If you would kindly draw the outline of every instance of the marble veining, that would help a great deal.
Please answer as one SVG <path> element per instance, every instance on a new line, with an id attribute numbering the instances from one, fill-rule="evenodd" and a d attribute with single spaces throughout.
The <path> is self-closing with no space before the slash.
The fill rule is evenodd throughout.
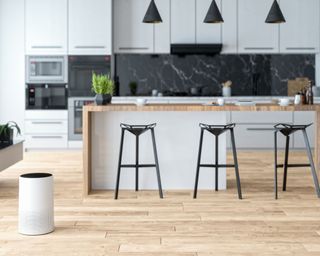
<path id="1" fill-rule="evenodd" d="M 230 80 L 233 82 L 232 91 L 232 95 L 237 96 L 249 96 L 253 95 L 268 96 L 276 96 L 287 95 L 287 80 L 299 77 L 307 77 L 313 81 L 315 80 L 315 55 L 309 55 L 218 55 L 214 56 L 194 55 L 188 55 L 183 57 L 174 55 L 151 55 L 123 54 L 116 55 L 117 71 L 120 81 L 120 96 L 126 96 L 131 95 L 129 87 L 129 82 L 136 82 L 138 86 L 137 95 L 150 95 L 152 90 L 155 89 L 167 95 L 174 95 L 178 93 L 189 94 L 191 88 L 199 88 L 199 95 L 206 96 L 214 96 L 221 95 L 221 83 Z"/>

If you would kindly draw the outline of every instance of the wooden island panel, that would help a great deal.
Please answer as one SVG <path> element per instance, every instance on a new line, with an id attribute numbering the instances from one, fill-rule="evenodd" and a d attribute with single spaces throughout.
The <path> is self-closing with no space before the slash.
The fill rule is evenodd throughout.
<path id="1" fill-rule="evenodd" d="M 320 104 L 308 105 L 298 105 L 280 106 L 276 104 L 257 104 L 253 106 L 239 106 L 228 104 L 221 106 L 197 104 L 148 104 L 144 106 L 137 106 L 134 104 L 111 104 L 104 106 L 88 105 L 83 107 L 83 171 L 84 175 L 83 188 L 83 196 L 85 197 L 89 195 L 91 191 L 91 151 L 92 143 L 91 138 L 92 118 L 92 113 L 99 112 L 128 111 L 144 112 L 161 111 L 165 112 L 166 111 L 195 111 L 193 112 L 202 111 L 218 111 L 231 112 L 236 111 L 251 112 L 286 111 L 292 112 L 297 111 L 304 111 L 315 112 L 315 145 L 314 154 L 316 167 L 319 173 L 320 167 L 320 159 L 319 155 L 320 143 L 320 133 L 318 129 L 320 126 Z"/>

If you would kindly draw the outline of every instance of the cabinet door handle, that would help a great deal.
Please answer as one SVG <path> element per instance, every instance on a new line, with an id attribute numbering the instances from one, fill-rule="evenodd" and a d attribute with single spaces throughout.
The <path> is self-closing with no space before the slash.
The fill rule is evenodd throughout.
<path id="1" fill-rule="evenodd" d="M 60 46 L 44 46 L 38 45 L 36 46 L 32 46 L 33 49 L 60 49 L 64 47 Z"/>
<path id="2" fill-rule="evenodd" d="M 32 136 L 33 139 L 61 139 L 64 137 L 62 136 Z"/>
<path id="3" fill-rule="evenodd" d="M 248 50 L 274 50 L 274 47 L 246 47 L 243 49 Z"/>
<path id="4" fill-rule="evenodd" d="M 286 47 L 286 50 L 314 50 L 317 48 L 313 47 Z"/>
<path id="5" fill-rule="evenodd" d="M 103 46 L 75 46 L 75 48 L 80 49 L 104 49 L 107 47 Z"/>
<path id="6" fill-rule="evenodd" d="M 149 47 L 119 47 L 119 50 L 149 50 Z"/>
<path id="7" fill-rule="evenodd" d="M 63 124 L 63 122 L 58 122 L 60 121 L 55 122 L 47 121 L 33 121 L 32 124 L 40 125 L 45 124 Z"/>

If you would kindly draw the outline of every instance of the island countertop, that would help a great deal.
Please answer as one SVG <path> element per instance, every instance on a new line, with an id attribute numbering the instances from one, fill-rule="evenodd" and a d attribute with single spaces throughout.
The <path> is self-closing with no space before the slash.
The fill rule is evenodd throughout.
<path id="1" fill-rule="evenodd" d="M 315 149 L 314 153 L 317 170 L 320 170 L 320 159 L 319 155 L 320 143 L 320 135 L 319 131 L 320 123 L 320 104 L 308 105 L 298 105 L 280 106 L 276 104 L 266 104 L 256 103 L 256 105 L 246 106 L 239 106 L 232 104 L 227 104 L 223 106 L 210 105 L 206 104 L 182 104 L 184 103 L 176 104 L 167 104 L 159 103 L 147 104 L 143 106 L 139 106 L 132 104 L 111 104 L 104 106 L 88 105 L 83 107 L 83 164 L 84 180 L 83 195 L 85 196 L 89 195 L 92 188 L 92 150 L 95 146 L 92 142 L 92 125 L 94 113 L 102 113 L 108 116 L 112 116 L 114 112 L 134 112 L 143 114 L 149 112 L 171 112 L 170 115 L 174 112 L 214 112 L 218 113 L 225 112 L 241 111 L 246 112 L 277 112 L 286 111 L 290 112 L 301 111 L 315 112 L 315 122 L 314 124 L 316 133 L 315 138 Z"/>
<path id="2" fill-rule="evenodd" d="M 116 111 L 320 111 L 320 104 L 308 105 L 295 105 L 281 106 L 277 104 L 259 104 L 248 106 L 239 106 L 232 104 L 227 104 L 223 106 L 212 105 L 202 104 L 147 104 L 143 106 L 138 106 L 134 104 L 112 104 L 103 106 L 91 105 L 84 106 L 84 111 L 93 112 Z"/>

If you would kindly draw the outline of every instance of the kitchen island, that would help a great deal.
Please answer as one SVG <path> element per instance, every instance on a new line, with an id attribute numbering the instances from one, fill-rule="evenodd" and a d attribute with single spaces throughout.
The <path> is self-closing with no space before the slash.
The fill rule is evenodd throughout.
<path id="1" fill-rule="evenodd" d="M 282 106 L 271 104 L 257 104 L 253 106 L 242 106 L 230 105 L 220 106 L 193 104 L 149 104 L 139 107 L 132 104 L 113 104 L 105 106 L 96 106 L 92 105 L 84 107 L 83 116 L 83 162 L 84 180 L 83 195 L 88 196 L 92 190 L 109 189 L 114 189 L 120 141 L 120 122 L 132 124 L 145 124 L 154 122 L 159 123 L 155 130 L 159 153 L 160 168 L 164 189 L 193 189 L 196 162 L 200 130 L 198 126 L 199 122 L 211 124 L 224 124 L 228 122 L 226 113 L 239 111 L 248 112 L 284 112 L 307 111 L 315 113 L 315 150 L 316 166 L 319 171 L 320 164 L 319 160 L 320 136 L 318 130 L 320 119 L 320 105 Z M 214 169 L 202 169 L 200 178 L 199 189 L 212 189 L 214 185 Z M 157 189 L 155 172 L 150 169 L 141 174 L 142 189 Z M 208 135 L 204 140 L 205 144 L 203 150 L 203 162 L 214 162 L 213 138 Z M 149 135 L 143 135 L 145 141 L 141 143 L 141 161 L 153 161 Z M 132 164 L 134 157 L 134 141 L 131 135 L 127 135 L 124 150 L 124 160 Z M 134 172 L 130 170 L 122 170 L 122 184 L 119 188 L 134 189 Z M 219 158 L 222 164 L 226 161 L 226 134 L 220 140 Z M 219 174 L 219 189 L 226 189 L 226 174 L 223 168 Z"/>

